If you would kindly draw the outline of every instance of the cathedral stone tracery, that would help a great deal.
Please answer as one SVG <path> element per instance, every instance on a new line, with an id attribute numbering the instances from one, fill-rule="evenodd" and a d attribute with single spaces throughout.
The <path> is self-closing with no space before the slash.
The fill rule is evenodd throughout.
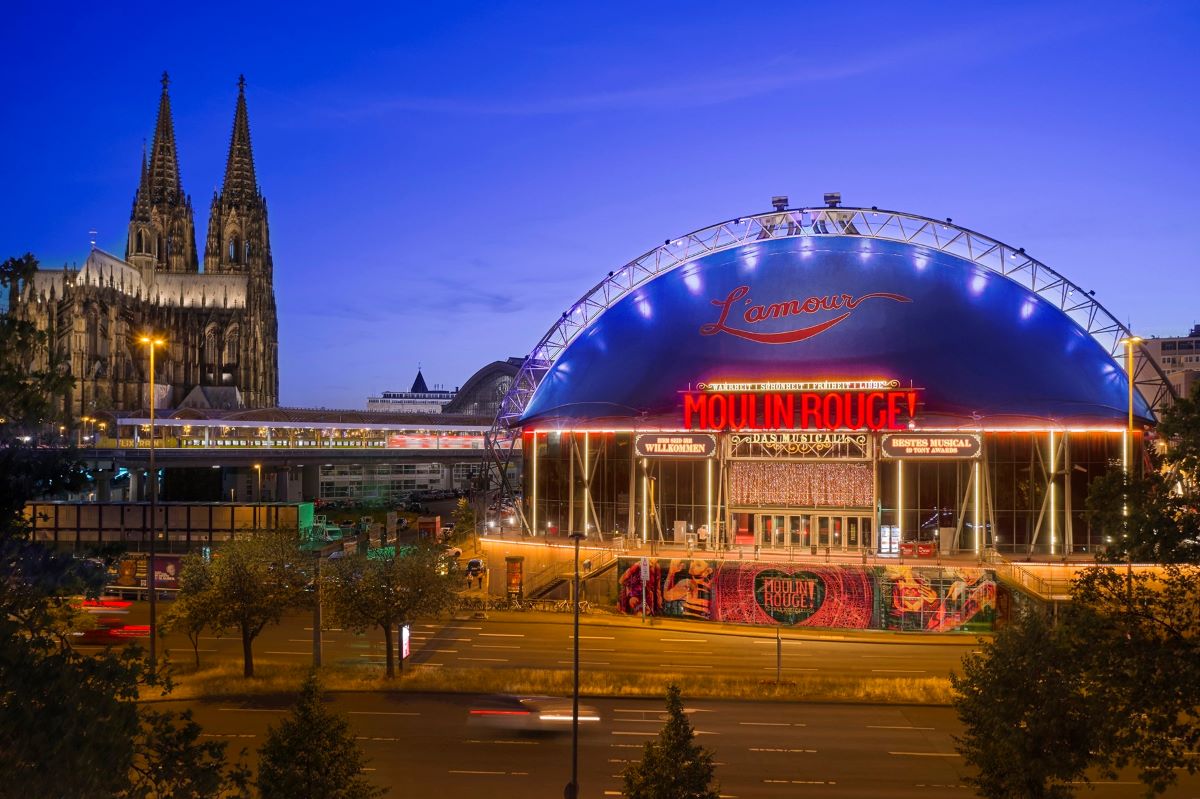
<path id="1" fill-rule="evenodd" d="M 256 180 L 245 97 L 245 80 L 240 79 L 223 186 L 213 196 L 201 273 L 197 254 L 191 197 L 183 192 L 168 91 L 168 79 L 164 72 L 154 137 L 149 153 L 143 152 L 140 179 L 133 203 L 124 259 L 94 248 L 80 269 L 40 270 L 18 294 L 15 310 L 48 332 L 53 346 L 76 380 L 74 387 L 62 402 L 75 417 L 106 410 L 134 411 L 149 407 L 148 358 L 137 337 L 151 331 L 169 342 L 157 358 L 155 407 L 257 408 L 278 405 L 277 326 L 267 208 Z"/>

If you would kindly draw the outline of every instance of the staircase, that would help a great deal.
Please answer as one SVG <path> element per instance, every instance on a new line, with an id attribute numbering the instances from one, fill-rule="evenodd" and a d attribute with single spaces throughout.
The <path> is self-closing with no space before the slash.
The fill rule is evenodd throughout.
<path id="1" fill-rule="evenodd" d="M 574 565 L 573 560 L 561 563 L 555 563 L 525 581 L 524 596 L 529 599 L 538 599 L 543 598 L 559 586 L 574 579 Z M 617 554 L 611 550 L 593 554 L 589 557 L 593 562 L 592 570 L 581 572 L 581 583 L 601 575 L 615 568 L 617 561 Z"/>
<path id="2" fill-rule="evenodd" d="M 1001 581 L 1039 600 L 1052 602 L 1061 601 L 1070 601 L 1069 582 L 1045 580 L 1026 569 L 1009 561 L 993 550 L 989 550 L 985 559 L 989 568 L 993 570 Z"/>

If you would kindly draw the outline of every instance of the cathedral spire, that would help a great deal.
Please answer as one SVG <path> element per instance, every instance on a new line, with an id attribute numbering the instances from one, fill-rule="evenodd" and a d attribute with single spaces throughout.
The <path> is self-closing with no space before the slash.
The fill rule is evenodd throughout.
<path id="1" fill-rule="evenodd" d="M 244 202 L 256 198 L 258 193 L 254 166 L 249 124 L 245 98 L 245 78 L 240 74 L 238 82 L 238 93 L 222 192 L 227 202 Z"/>
<path id="2" fill-rule="evenodd" d="M 151 207 L 146 144 L 143 139 L 141 167 L 138 189 L 135 194 L 133 209 L 130 221 L 151 222 Z"/>
<path id="3" fill-rule="evenodd" d="M 161 80 L 162 88 L 149 165 L 149 181 L 151 192 L 151 202 L 156 204 L 163 202 L 172 203 L 181 201 L 183 197 L 169 95 L 168 91 L 169 79 L 168 73 L 164 71 Z"/>

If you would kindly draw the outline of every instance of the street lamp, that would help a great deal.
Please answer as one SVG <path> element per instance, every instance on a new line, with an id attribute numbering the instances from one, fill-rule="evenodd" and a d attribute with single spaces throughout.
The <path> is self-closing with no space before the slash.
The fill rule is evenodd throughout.
<path id="1" fill-rule="evenodd" d="M 570 532 L 569 537 L 574 541 L 573 622 L 574 631 L 573 640 L 573 692 L 572 715 L 572 756 L 571 779 L 564 791 L 564 799 L 577 799 L 579 793 L 577 776 L 578 768 L 579 685 L 580 681 L 579 638 L 580 608 L 580 541 L 587 536 L 585 532 Z"/>
<path id="2" fill-rule="evenodd" d="M 155 455 L 155 352 L 158 347 L 165 346 L 165 339 L 144 335 L 137 340 L 149 348 L 149 379 L 150 446 L 149 453 L 151 520 L 147 577 L 150 602 L 149 634 L 150 638 L 150 672 L 154 674 L 156 663 L 157 605 L 155 573 L 156 569 L 157 509 L 157 473 Z"/>
<path id="3" fill-rule="evenodd" d="M 262 469 L 261 464 L 256 463 L 252 465 L 256 472 L 257 480 L 256 501 L 260 504 L 262 501 L 262 494 L 261 490 L 262 484 Z"/>
<path id="4" fill-rule="evenodd" d="M 1126 363 L 1128 386 L 1128 422 L 1124 460 L 1125 501 L 1123 509 L 1125 542 L 1127 562 L 1127 590 L 1132 593 L 1132 553 L 1130 546 L 1128 527 L 1128 515 L 1129 487 L 1133 468 L 1134 426 L 1134 347 L 1144 340 L 1140 337 L 1131 335 L 1121 340 L 1126 350 Z"/>

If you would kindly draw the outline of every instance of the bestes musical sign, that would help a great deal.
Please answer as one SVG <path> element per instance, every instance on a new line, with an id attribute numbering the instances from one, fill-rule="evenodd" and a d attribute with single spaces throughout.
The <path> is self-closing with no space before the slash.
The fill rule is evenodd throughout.
<path id="1" fill-rule="evenodd" d="M 894 391 L 764 392 L 685 392 L 683 398 L 683 425 L 684 429 L 713 431 L 738 430 L 904 430 L 916 416 L 918 400 L 917 390 Z"/>

